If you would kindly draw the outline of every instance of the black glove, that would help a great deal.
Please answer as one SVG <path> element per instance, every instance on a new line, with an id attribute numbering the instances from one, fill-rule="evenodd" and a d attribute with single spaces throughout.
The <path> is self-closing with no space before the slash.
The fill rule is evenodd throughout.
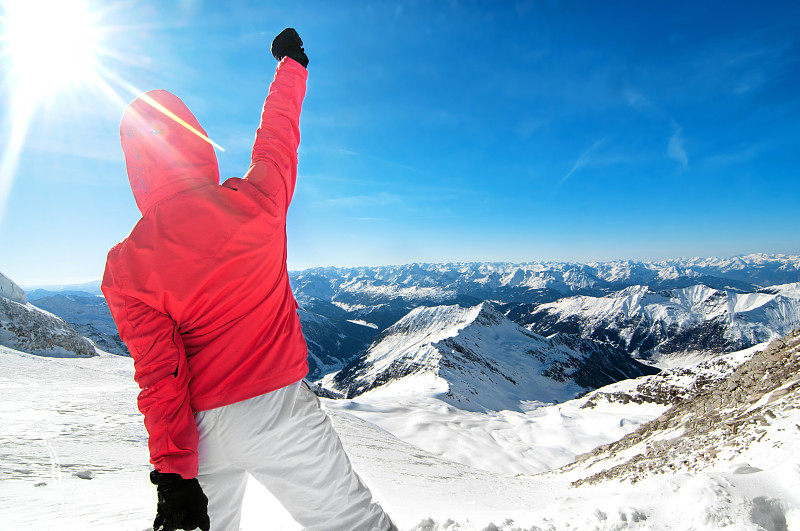
<path id="1" fill-rule="evenodd" d="M 153 531 L 173 531 L 177 529 L 192 530 L 199 527 L 203 531 L 209 531 L 210 525 L 209 517 L 207 512 L 208 500 L 203 492 L 197 479 L 184 479 L 179 474 L 171 473 L 161 473 L 153 470 L 150 474 L 150 481 L 157 486 L 158 500 L 156 517 L 153 524 Z"/>
<path id="2" fill-rule="evenodd" d="M 286 28 L 278 35 L 274 39 L 271 46 L 271 52 L 275 59 L 279 61 L 287 56 L 301 64 L 303 67 L 307 67 L 309 61 L 303 49 L 303 43 L 297 32 L 292 28 Z"/>

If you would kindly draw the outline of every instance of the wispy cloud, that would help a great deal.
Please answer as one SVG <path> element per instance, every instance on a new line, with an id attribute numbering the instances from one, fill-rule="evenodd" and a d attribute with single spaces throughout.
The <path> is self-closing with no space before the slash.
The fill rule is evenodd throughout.
<path id="1" fill-rule="evenodd" d="M 323 204 L 351 208 L 359 206 L 384 206 L 403 202 L 403 198 L 395 194 L 384 192 L 380 192 L 375 194 L 368 194 L 344 196 L 340 197 L 326 198 L 319 203 Z"/>
<path id="2" fill-rule="evenodd" d="M 699 162 L 704 167 L 720 167 L 736 165 L 751 161 L 756 158 L 764 151 L 771 147 L 765 143 L 742 147 L 735 151 L 721 152 L 711 155 L 703 157 Z"/>
<path id="3" fill-rule="evenodd" d="M 528 139 L 535 132 L 543 127 L 547 124 L 547 120 L 537 119 L 525 119 L 518 123 L 516 127 L 516 131 L 519 137 L 523 139 Z"/>
<path id="4" fill-rule="evenodd" d="M 602 145 L 606 143 L 607 138 L 605 137 L 595 142 L 590 148 L 582 152 L 568 173 L 562 177 L 558 184 L 561 185 L 569 179 L 575 173 L 590 163 L 595 153 Z"/>
<path id="5" fill-rule="evenodd" d="M 667 148 L 669 157 L 679 162 L 684 168 L 688 168 L 688 157 L 683 144 L 683 136 L 682 138 L 683 127 L 676 125 L 678 124 L 673 123 L 673 134 L 669 139 Z"/>
<path id="6" fill-rule="evenodd" d="M 360 151 L 356 151 L 339 146 L 314 146 L 306 148 L 305 154 L 322 153 L 337 156 L 359 158 L 378 163 L 382 165 L 389 166 L 418 174 L 425 175 L 430 174 L 427 170 L 392 160 L 380 157 Z"/>
<path id="7" fill-rule="evenodd" d="M 654 119 L 660 120 L 665 119 L 671 124 L 672 134 L 669 138 L 667 144 L 667 155 L 672 159 L 676 160 L 684 169 L 688 167 L 688 156 L 684 146 L 683 129 L 679 124 L 642 93 L 633 89 L 626 89 L 622 92 L 628 105 L 633 108 Z"/>
<path id="8" fill-rule="evenodd" d="M 654 105 L 645 95 L 638 91 L 633 89 L 627 89 L 622 92 L 628 105 L 638 110 L 645 111 L 649 111 L 654 110 Z"/>

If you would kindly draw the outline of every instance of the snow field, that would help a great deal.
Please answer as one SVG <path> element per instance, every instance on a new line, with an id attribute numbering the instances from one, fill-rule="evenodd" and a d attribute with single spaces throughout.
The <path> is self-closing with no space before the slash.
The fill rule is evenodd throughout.
<path id="1" fill-rule="evenodd" d="M 599 445 L 617 440 L 643 423 L 658 417 L 667 407 L 651 404 L 647 405 L 604 403 L 594 408 L 580 409 L 581 401 L 571 401 L 563 404 L 537 407 L 527 412 L 506 411 L 482 413 L 461 410 L 437 398 L 444 393 L 443 381 L 430 373 L 411 376 L 376 389 L 351 400 L 324 400 L 326 408 L 348 412 L 385 430 L 402 440 L 449 460 L 484 470 L 512 476 L 523 474 L 531 475 L 547 471 L 570 463 L 576 455 L 589 451 Z"/>
<path id="2" fill-rule="evenodd" d="M 612 481 L 572 488 L 569 483 L 585 474 L 584 470 L 515 477 L 519 469 L 508 462 L 543 466 L 622 432 L 659 412 L 617 403 L 598 404 L 594 409 L 579 409 L 580 401 L 532 408 L 526 412 L 475 413 L 462 411 L 432 397 L 439 391 L 437 382 L 399 382 L 349 401 L 323 401 L 357 471 L 402 530 L 523 531 L 690 531 L 797 531 L 800 527 L 800 451 L 800 409 L 782 396 L 773 402 L 780 415 L 769 423 L 759 444 L 721 455 L 715 466 L 697 473 L 684 468 L 670 474 L 655 474 L 636 482 Z M 134 401 L 137 393 L 131 359 L 113 356 L 79 359 L 42 358 L 0 347 L 0 529 L 31 530 L 77 530 L 98 529 L 142 531 L 150 528 L 155 509 L 155 489 L 148 482 L 146 435 Z M 299 528 L 262 486 L 251 483 L 245 498 L 242 530 L 295 530 Z M 488 467 L 507 466 L 507 470 L 488 471 L 457 462 L 391 435 L 405 426 L 407 438 L 433 441 L 444 453 L 457 447 L 461 458 Z"/>

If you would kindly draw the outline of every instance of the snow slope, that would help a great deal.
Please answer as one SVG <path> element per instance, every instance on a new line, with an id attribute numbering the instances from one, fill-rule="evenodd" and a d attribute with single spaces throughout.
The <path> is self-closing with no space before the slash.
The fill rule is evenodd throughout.
<path id="1" fill-rule="evenodd" d="M 634 484 L 628 479 L 572 484 L 590 471 L 575 470 L 517 477 L 481 470 L 435 456 L 349 414 L 343 402 L 323 400 L 357 471 L 371 487 L 375 495 L 404 531 L 464 530 L 541 531 L 712 530 L 771 531 L 800 529 L 800 460 L 798 456 L 800 409 L 796 394 L 785 393 L 775 419 L 766 415 L 765 436 L 751 441 L 738 454 L 724 455 L 707 465 L 683 465 L 679 448 L 672 451 L 676 469 L 642 475 Z M 106 355 L 85 359 L 57 359 L 32 356 L 0 346 L 0 525 L 2 529 L 33 530 L 72 530 L 103 529 L 142 531 L 150 528 L 155 506 L 155 490 L 148 482 L 146 436 L 135 404 L 136 390 L 131 359 Z M 242 530 L 264 529 L 293 531 L 300 529 L 264 489 L 251 483 L 246 494 Z M 493 449 L 470 442 L 469 433 L 477 427 L 475 423 L 462 424 L 459 411 L 441 412 L 454 418 L 447 430 L 429 431 L 428 438 L 476 457 Z M 593 423 L 580 427 L 567 421 L 582 409 L 561 404 L 562 420 L 538 426 L 541 437 L 550 430 L 553 445 L 566 444 Z M 395 410 L 373 411 L 374 416 L 413 418 L 414 404 L 399 401 Z M 617 425 L 632 417 L 625 403 L 617 403 Z M 502 440 L 500 427 L 488 419 L 479 427 L 490 435 L 494 431 Z M 357 399 L 361 415 L 370 405 L 365 394 Z M 613 423 L 614 412 L 609 409 L 607 426 Z M 506 430 L 520 424 L 509 419 Z"/>
<path id="2" fill-rule="evenodd" d="M 630 404 L 608 403 L 594 409 L 581 409 L 582 401 L 573 400 L 560 404 L 542 405 L 524 412 L 507 410 L 482 412 L 464 410 L 440 399 L 442 382 L 430 373 L 413 378 L 407 378 L 348 400 L 332 400 L 325 402 L 330 409 L 349 413 L 380 427 L 400 439 L 439 457 L 479 469 L 512 477 L 521 474 L 536 474 L 569 464 L 578 455 L 627 435 L 638 426 L 655 418 L 666 410 L 668 406 L 654 403 Z"/>
<path id="3" fill-rule="evenodd" d="M 19 286 L 10 279 L 1 273 L 0 274 L 0 296 L 15 302 L 22 304 L 27 304 L 25 293 Z"/>
<path id="4" fill-rule="evenodd" d="M 500 411 L 478 412 L 461 410 L 443 400 L 444 382 L 431 373 L 385 385 L 349 400 L 336 400 L 328 402 L 330 408 L 348 412 L 381 427 L 401 439 L 441 457 L 477 468 L 509 475 L 541 473 L 569 464 L 580 454 L 619 439 L 662 414 L 675 404 L 693 397 L 726 379 L 740 365 L 766 344 L 685 367 L 669 369 L 656 374 L 622 381 L 605 386 L 576 399 L 560 404 L 529 404 L 529 411 Z"/>

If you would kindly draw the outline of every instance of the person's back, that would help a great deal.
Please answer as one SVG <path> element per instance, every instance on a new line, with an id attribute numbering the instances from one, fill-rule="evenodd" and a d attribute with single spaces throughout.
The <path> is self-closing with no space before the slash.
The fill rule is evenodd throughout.
<path id="1" fill-rule="evenodd" d="M 143 216 L 126 239 L 109 251 L 102 287 L 121 334 L 136 362 L 136 379 L 143 391 L 140 401 L 150 435 L 151 460 L 156 468 L 194 478 L 197 472 L 196 430 L 192 430 L 193 412 L 216 408 L 273 391 L 303 378 L 307 372 L 306 349 L 286 271 L 285 215 L 295 186 L 300 113 L 308 70 L 293 60 L 280 63 L 272 96 L 265 104 L 246 178 L 227 180 L 221 187 L 214 149 L 198 121 L 181 100 L 165 90 L 153 90 L 134 100 L 123 115 L 120 130 L 132 191 Z M 166 425 L 153 419 L 166 416 L 177 418 L 179 437 L 168 434 Z M 149 407 L 159 411 L 148 418 Z"/>
<path id="2" fill-rule="evenodd" d="M 142 217 L 129 236 L 109 252 L 102 287 L 117 326 L 134 359 L 135 378 L 142 390 L 137 401 L 148 431 L 152 482 L 158 486 L 158 505 L 154 529 L 238 529 L 244 490 L 249 474 L 267 486 L 301 524 L 311 529 L 392 529 L 393 525 L 353 470 L 316 396 L 300 383 L 307 373 L 307 352 L 286 267 L 286 214 L 296 183 L 300 112 L 305 92 L 308 61 L 297 33 L 288 28 L 273 41 L 273 54 L 280 62 L 264 106 L 247 175 L 220 183 L 213 144 L 190 111 L 177 97 L 163 90 L 150 91 L 136 99 L 125 112 L 120 129 L 130 183 Z"/>
<path id="3" fill-rule="evenodd" d="M 276 209 L 267 210 L 253 198 L 261 193 L 247 180 L 231 179 L 223 185 L 205 184 L 177 193 L 150 208 L 123 244 L 117 247 L 110 258 L 115 263 L 125 264 L 125 275 L 115 287 L 171 318 L 176 323 L 183 344 L 191 378 L 189 385 L 192 408 L 196 411 L 210 409 L 242 400 L 282 387 L 303 378 L 307 372 L 306 351 L 286 268 L 285 216 Z"/>

